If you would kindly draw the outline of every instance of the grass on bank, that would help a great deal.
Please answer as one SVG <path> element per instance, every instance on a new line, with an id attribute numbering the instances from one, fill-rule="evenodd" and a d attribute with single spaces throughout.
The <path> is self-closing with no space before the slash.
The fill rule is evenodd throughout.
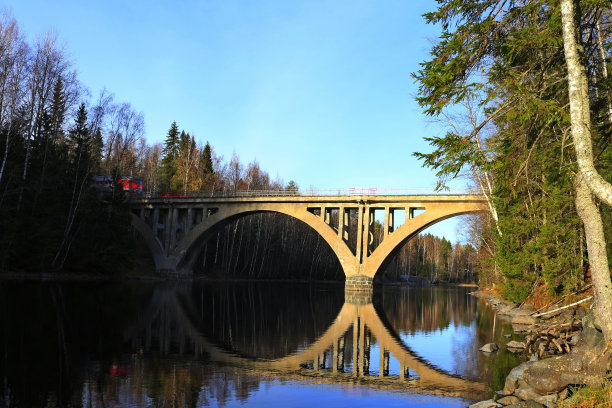
<path id="1" fill-rule="evenodd" d="M 612 407 L 612 381 L 606 381 L 602 387 L 576 387 L 571 389 L 573 395 L 566 400 L 561 402 L 557 407 L 564 408 L 591 408 Z"/>

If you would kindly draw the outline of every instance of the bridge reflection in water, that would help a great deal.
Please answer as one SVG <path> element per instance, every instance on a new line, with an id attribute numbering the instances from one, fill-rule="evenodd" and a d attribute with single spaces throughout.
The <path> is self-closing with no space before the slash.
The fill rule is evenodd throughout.
<path id="1" fill-rule="evenodd" d="M 166 285 L 156 287 L 145 310 L 141 312 L 138 322 L 125 330 L 124 339 L 132 344 L 132 349 L 146 352 L 157 349 L 163 353 L 176 352 L 180 355 L 226 366 L 242 368 L 253 371 L 260 375 L 289 375 L 293 378 L 315 379 L 319 382 L 331 384 L 355 383 L 384 388 L 423 390 L 438 394 L 459 396 L 467 398 L 478 398 L 487 394 L 488 386 L 484 382 L 452 374 L 421 358 L 417 352 L 404 343 L 379 308 L 375 307 L 370 296 L 348 295 L 337 316 L 323 332 L 312 335 L 310 340 L 285 348 L 283 356 L 277 355 L 279 347 L 273 347 L 273 352 L 260 345 L 267 340 L 248 336 L 237 327 L 227 324 L 226 318 L 243 321 L 242 325 L 257 324 L 253 321 L 249 322 L 249 316 L 227 317 L 229 313 L 244 313 L 244 310 L 218 310 L 223 307 L 221 295 L 217 301 L 206 298 L 207 307 L 205 311 L 203 293 L 199 299 L 193 294 L 191 286 L 178 284 L 174 286 Z M 399 373 L 390 376 L 390 364 L 393 359 L 399 364 Z M 277 326 L 283 325 L 278 317 Z"/>

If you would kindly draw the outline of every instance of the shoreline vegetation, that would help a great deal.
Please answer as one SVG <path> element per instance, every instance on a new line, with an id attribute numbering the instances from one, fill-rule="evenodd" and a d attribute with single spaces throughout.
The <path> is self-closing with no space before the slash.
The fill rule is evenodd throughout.
<path id="1" fill-rule="evenodd" d="M 529 401 L 529 407 L 597 407 L 612 403 L 612 388 L 605 359 L 602 364 L 585 364 L 602 356 L 602 351 L 609 347 L 603 336 L 599 323 L 592 310 L 591 297 L 588 293 L 592 288 L 588 285 L 585 289 L 574 295 L 582 299 L 576 302 L 573 297 L 565 297 L 537 309 L 531 304 L 517 304 L 506 300 L 493 293 L 490 289 L 478 290 L 469 294 L 484 301 L 495 310 L 496 316 L 501 320 L 512 323 L 513 332 L 525 336 L 524 341 L 507 340 L 505 344 L 487 343 L 480 350 L 488 353 L 496 351 L 498 347 L 504 347 L 516 354 L 521 355 L 525 361 L 512 369 L 506 378 L 503 390 L 496 391 L 492 399 L 472 404 L 469 408 L 485 408 L 507 406 L 513 406 L 524 401 Z"/>
<path id="2" fill-rule="evenodd" d="M 611 79 L 612 17 L 609 0 L 579 1 L 575 0 L 507 2 L 441 0 L 424 18 L 439 29 L 438 41 L 431 47 L 430 56 L 413 76 L 419 84 L 418 101 L 425 114 L 447 125 L 447 133 L 424 138 L 432 145 L 430 151 L 415 153 L 425 166 L 437 171 L 440 187 L 459 176 L 466 177 L 488 198 L 489 214 L 472 218 L 469 227 L 481 255 L 477 266 L 479 286 L 490 289 L 486 296 L 500 314 L 523 320 L 527 332 L 523 348 L 538 347 L 538 356 L 514 368 L 508 377 L 502 398 L 474 404 L 474 408 L 519 404 L 552 407 L 575 387 L 603 387 L 612 372 L 612 285 L 610 274 L 612 247 L 612 144 L 612 83 Z M 552 312 L 557 307 L 581 301 L 591 296 L 592 306 L 586 310 L 587 301 Z M 550 320 L 555 313 L 568 319 L 552 327 Z M 596 399 L 580 402 L 580 407 L 597 406 Z M 554 357 L 540 359 L 540 346 Z M 592 292 L 579 294 L 592 283 Z M 493 352 L 496 344 L 486 348 Z"/>

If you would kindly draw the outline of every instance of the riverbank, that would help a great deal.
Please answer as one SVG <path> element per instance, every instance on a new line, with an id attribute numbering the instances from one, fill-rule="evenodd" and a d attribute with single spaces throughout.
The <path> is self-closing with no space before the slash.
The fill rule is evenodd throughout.
<path id="1" fill-rule="evenodd" d="M 276 283 L 280 282 L 295 283 L 333 283 L 344 284 L 344 280 L 307 279 L 293 278 L 282 279 L 276 278 L 252 278 L 235 276 L 205 275 L 187 276 L 183 277 L 179 275 L 171 276 L 164 276 L 154 273 L 142 273 L 136 272 L 120 273 L 113 275 L 86 273 L 50 272 L 28 272 L 0 271 L 0 280 L 37 281 L 110 281 L 133 280 L 159 281 L 174 280 L 179 280 L 221 282 L 272 282 Z M 386 286 L 408 287 L 433 286 L 446 286 L 457 287 L 478 288 L 478 284 L 472 283 L 441 282 L 433 284 L 429 283 L 425 285 L 416 285 L 411 282 L 399 281 L 384 281 L 379 284 Z"/>
<path id="2" fill-rule="evenodd" d="M 574 399 L 581 398 L 577 390 L 584 385 L 597 388 L 605 385 L 605 379 L 610 367 L 610 352 L 587 301 L 574 302 L 566 306 L 554 304 L 538 309 L 530 305 L 520 305 L 504 300 L 492 293 L 478 290 L 470 294 L 487 302 L 496 312 L 496 317 L 511 323 L 515 333 L 526 335 L 523 342 L 511 340 L 502 346 L 513 352 L 522 354 L 526 361 L 513 368 L 506 378 L 503 390 L 496 391 L 493 399 L 472 404 L 470 408 L 509 407 L 543 407 L 572 406 Z M 484 352 L 495 352 L 499 346 L 491 342 L 480 349 Z"/>

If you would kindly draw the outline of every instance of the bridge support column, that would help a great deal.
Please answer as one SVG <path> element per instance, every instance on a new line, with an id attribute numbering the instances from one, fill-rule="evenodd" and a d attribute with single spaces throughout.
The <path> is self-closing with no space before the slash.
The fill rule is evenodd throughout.
<path id="1" fill-rule="evenodd" d="M 354 275 L 352 276 L 347 276 L 345 282 L 345 292 L 371 293 L 373 289 L 373 278 L 363 275 Z"/>

